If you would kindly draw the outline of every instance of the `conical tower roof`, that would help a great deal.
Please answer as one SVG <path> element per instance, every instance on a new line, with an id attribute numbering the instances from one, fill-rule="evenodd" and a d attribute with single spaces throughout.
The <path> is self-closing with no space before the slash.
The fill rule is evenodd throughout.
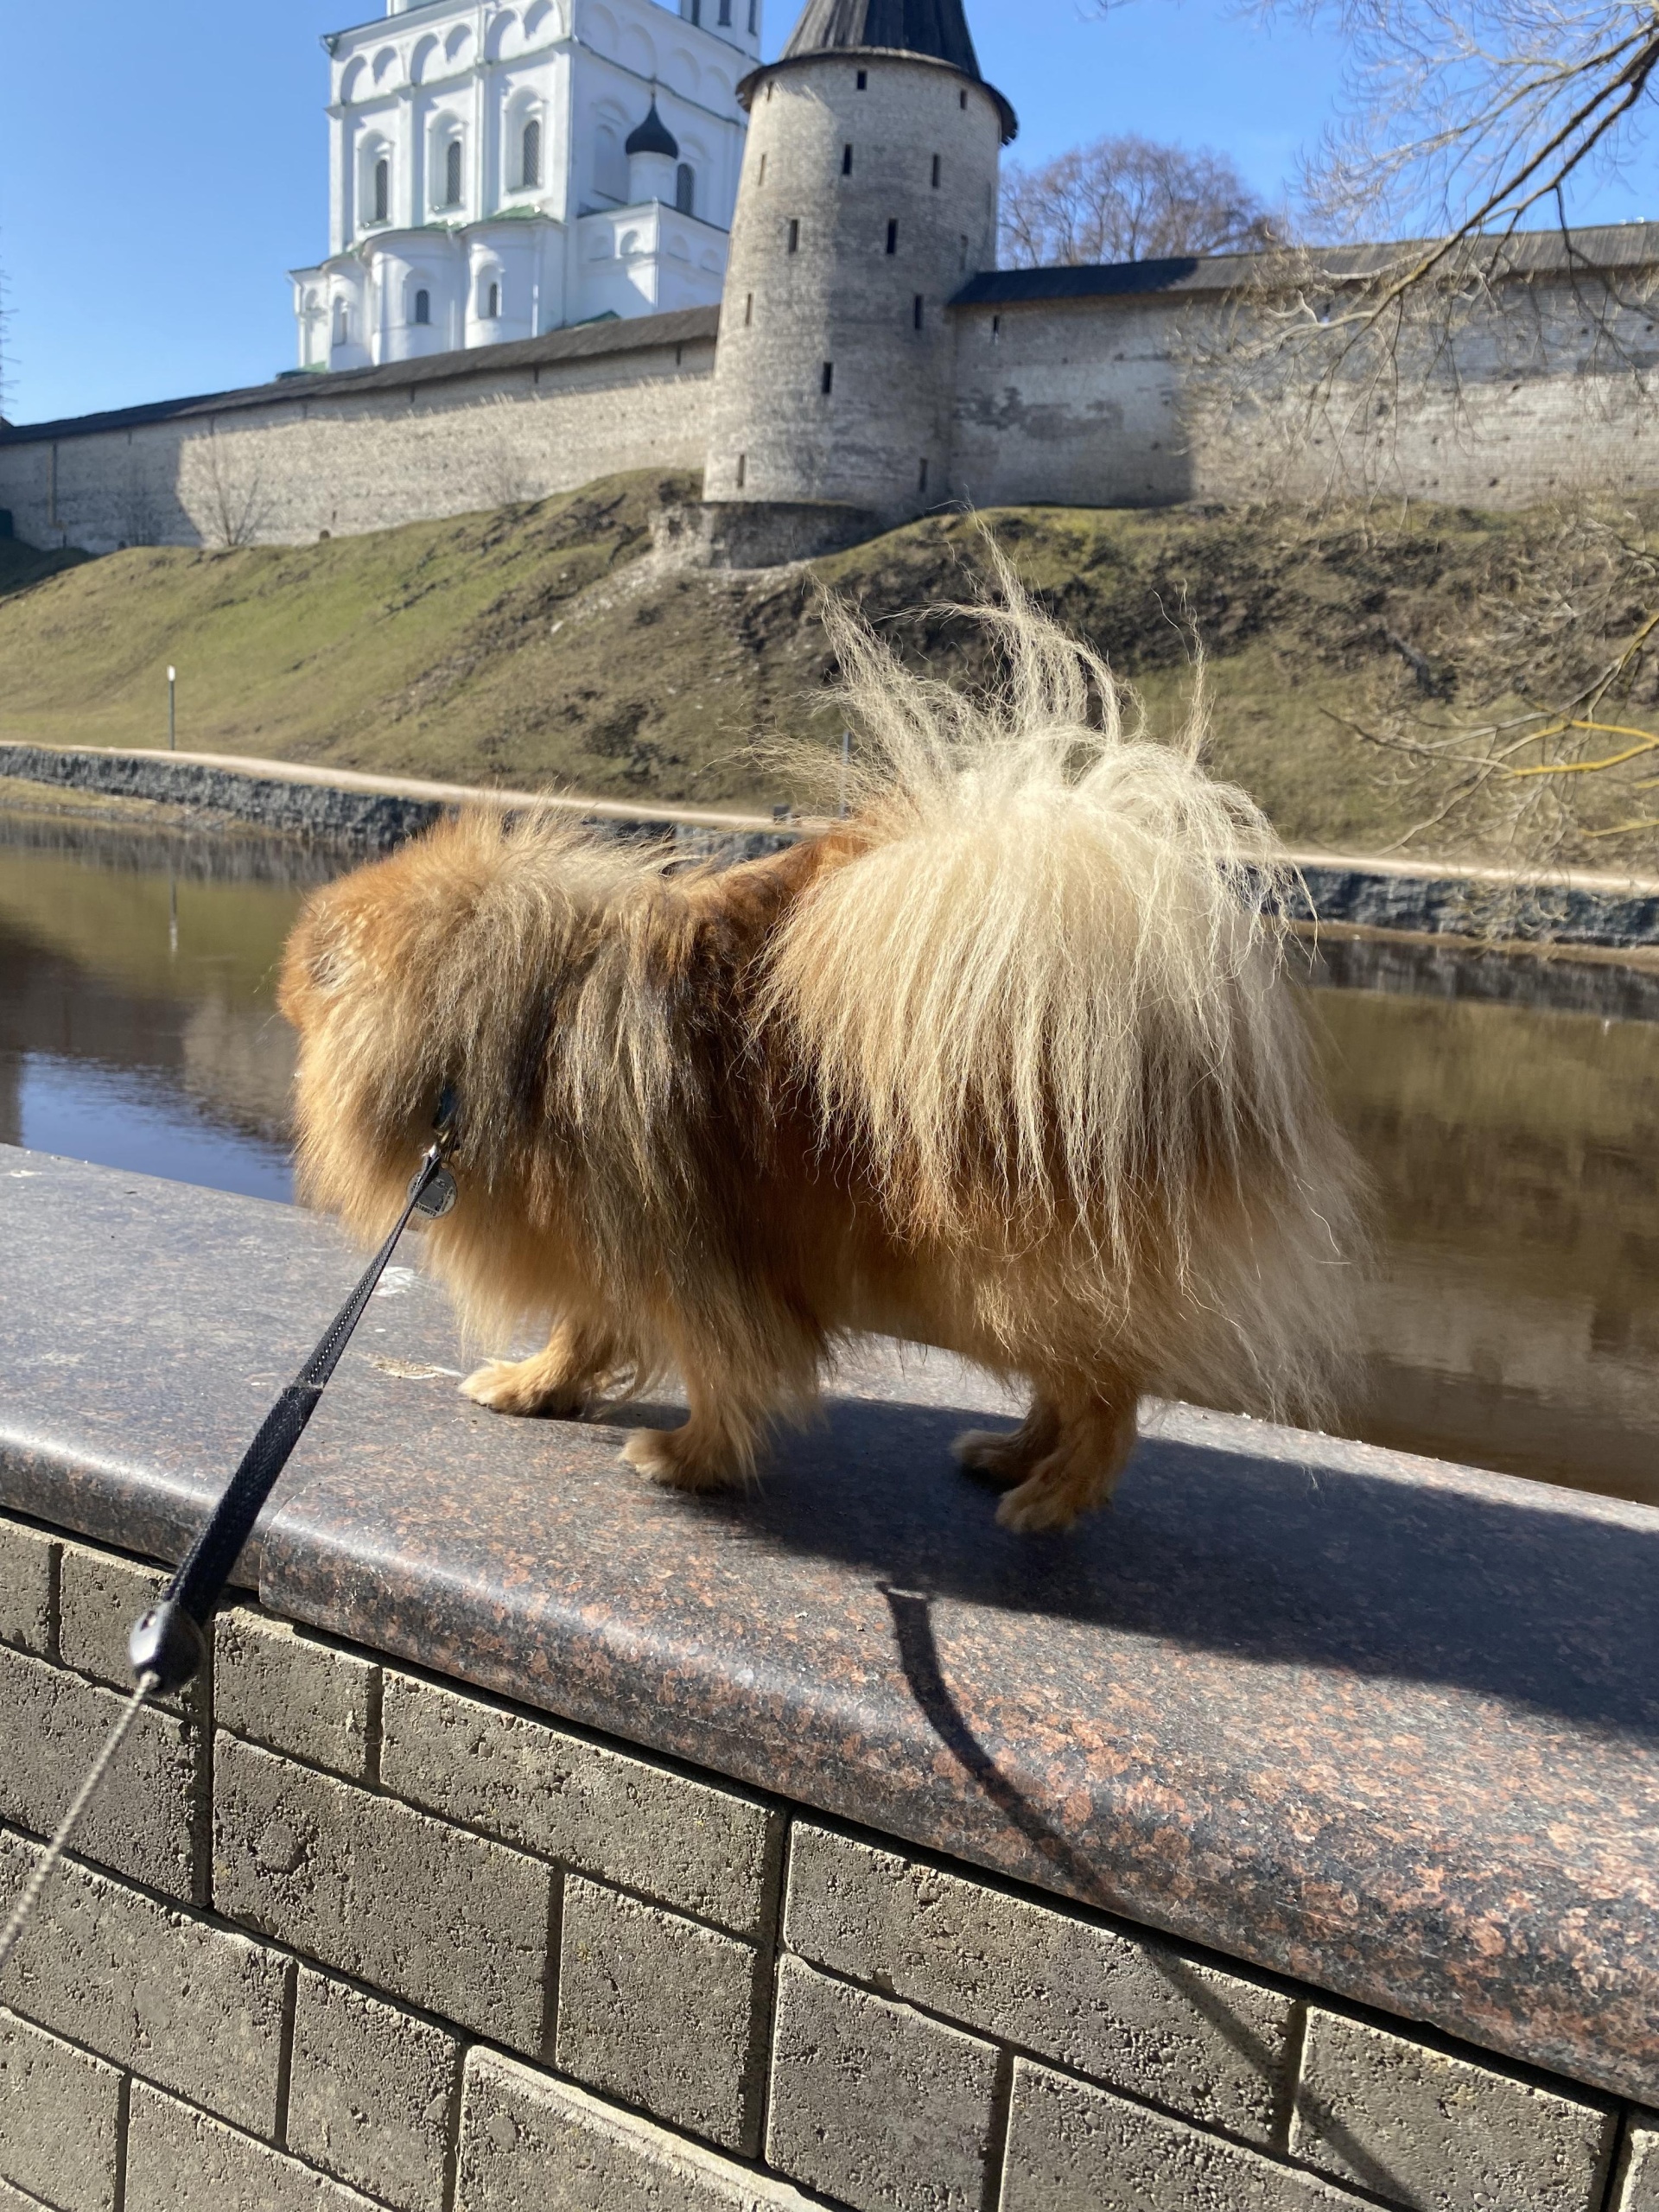
<path id="1" fill-rule="evenodd" d="M 786 59 L 840 49 L 856 48 L 911 52 L 945 62 L 974 80 L 981 80 L 978 62 L 961 0 L 810 0 L 784 53 Z"/>
<path id="2" fill-rule="evenodd" d="M 821 56 L 849 52 L 906 54 L 944 65 L 975 83 L 984 84 L 962 0 L 809 0 L 776 67 Z M 1014 139 L 1019 127 L 1013 108 L 1002 94 L 986 85 L 1001 115 L 1004 143 Z M 747 105 L 747 94 L 766 73 L 764 68 L 752 73 L 738 88 L 739 99 Z"/>

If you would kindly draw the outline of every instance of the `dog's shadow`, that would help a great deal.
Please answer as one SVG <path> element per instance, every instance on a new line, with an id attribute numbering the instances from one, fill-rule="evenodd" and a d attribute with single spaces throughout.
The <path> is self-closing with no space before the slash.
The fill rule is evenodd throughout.
<path id="1" fill-rule="evenodd" d="M 1595 1726 L 1659 1736 L 1659 1514 L 1650 1532 L 1573 1512 L 1552 1487 L 1501 1494 L 1303 1465 L 1154 1436 L 1142 1439 L 1113 1506 L 1061 1535 L 1014 1536 L 995 1527 L 994 1496 L 956 1470 L 949 1445 L 961 1429 L 985 1424 L 983 1410 L 843 1397 L 829 1401 L 822 1422 L 782 1437 L 750 1491 L 674 1500 L 691 1522 L 793 1555 L 841 1561 L 891 1589 L 1103 1628 L 1260 1662 L 1452 1685 Z M 631 1408 L 629 1422 L 668 1425 L 683 1417 L 676 1408 Z"/>

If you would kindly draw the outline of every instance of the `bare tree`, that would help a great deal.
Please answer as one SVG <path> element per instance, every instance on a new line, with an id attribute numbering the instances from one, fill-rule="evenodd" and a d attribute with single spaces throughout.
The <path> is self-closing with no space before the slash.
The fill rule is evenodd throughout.
<path id="1" fill-rule="evenodd" d="M 1005 265 L 1031 268 L 1262 251 L 1281 231 L 1229 160 L 1213 152 L 1162 145 L 1135 136 L 1109 137 L 1032 169 L 1010 162 L 1004 167 L 1001 215 L 1001 258 Z"/>
<path id="2" fill-rule="evenodd" d="M 1418 643 L 1386 634 L 1402 664 L 1393 696 L 1379 696 L 1370 715 L 1348 725 L 1418 818 L 1400 843 L 1452 841 L 1478 846 L 1526 875 L 1577 863 L 1651 868 L 1659 848 L 1659 551 L 1642 515 L 1581 498 L 1543 517 L 1517 565 L 1477 594 L 1453 633 Z"/>
<path id="3" fill-rule="evenodd" d="M 528 422 L 522 403 L 502 392 L 479 402 L 472 412 L 479 426 L 474 440 L 472 478 L 479 508 L 496 510 L 522 504 L 531 496 L 529 471 L 524 447 L 524 433 Z"/>
<path id="4" fill-rule="evenodd" d="M 1651 0 L 1259 0 L 1264 13 L 1288 8 L 1308 17 L 1333 17 L 1350 41 L 1343 114 L 1305 165 L 1304 188 L 1312 213 L 1334 236 L 1400 228 L 1402 209 L 1431 242 L 1395 278 L 1412 283 L 1469 243 L 1501 238 L 1543 221 L 1567 228 L 1572 194 L 1625 165 L 1640 149 L 1652 120 L 1653 73 L 1659 67 L 1659 11 Z"/>
<path id="5" fill-rule="evenodd" d="M 260 463 L 236 453 L 233 441 L 219 436 L 215 430 L 205 440 L 207 506 L 207 532 L 211 543 L 225 550 L 257 543 L 269 519 L 273 502 Z"/>

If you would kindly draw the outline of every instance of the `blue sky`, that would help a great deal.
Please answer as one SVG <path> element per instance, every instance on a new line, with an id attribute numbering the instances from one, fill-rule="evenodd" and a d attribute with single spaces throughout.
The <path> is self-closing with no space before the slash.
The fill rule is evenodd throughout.
<path id="1" fill-rule="evenodd" d="M 80 0 L 9 11 L 4 90 L 0 94 L 0 264 L 7 294 L 3 412 L 23 422 L 260 381 L 294 360 L 286 268 L 315 260 L 325 248 L 327 166 L 321 33 L 381 10 L 372 0 Z M 1118 130 L 1226 151 L 1266 199 L 1280 198 L 1300 145 L 1316 134 L 1338 95 L 1341 53 L 1332 35 L 1289 22 L 1264 32 L 1225 0 L 1121 0 L 1103 20 L 1077 0 L 968 0 L 983 69 L 1020 111 L 1020 156 L 1032 161 Z M 1579 212 L 1612 220 L 1648 211 L 1615 186 Z M 776 51 L 791 27 L 795 0 L 767 0 L 768 51 Z"/>

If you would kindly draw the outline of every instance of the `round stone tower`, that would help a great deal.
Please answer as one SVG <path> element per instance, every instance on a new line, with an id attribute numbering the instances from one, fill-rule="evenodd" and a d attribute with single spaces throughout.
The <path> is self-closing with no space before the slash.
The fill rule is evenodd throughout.
<path id="1" fill-rule="evenodd" d="M 994 265 L 999 152 L 1017 129 L 1009 103 L 982 81 L 960 0 L 810 0 L 781 59 L 751 73 L 738 90 L 751 118 L 725 285 L 703 498 L 709 502 L 836 502 L 902 519 L 949 497 L 955 337 L 946 305 L 974 272 Z"/>

